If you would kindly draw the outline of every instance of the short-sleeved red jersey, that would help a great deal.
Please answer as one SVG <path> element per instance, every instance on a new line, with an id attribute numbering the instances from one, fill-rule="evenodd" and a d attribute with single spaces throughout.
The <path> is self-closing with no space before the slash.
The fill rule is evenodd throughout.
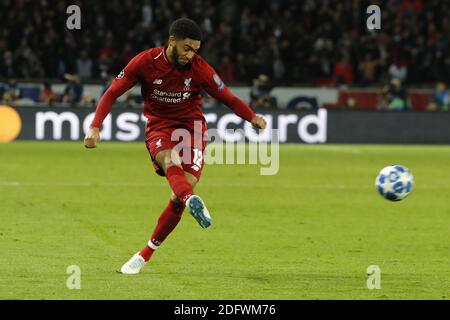
<path id="1" fill-rule="evenodd" d="M 239 116 L 250 122 L 255 114 L 246 103 L 233 95 L 214 70 L 198 53 L 182 68 L 177 67 L 168 60 L 165 51 L 166 47 L 157 47 L 142 52 L 133 58 L 113 82 L 100 101 L 92 125 L 99 127 L 110 110 L 113 103 L 117 98 L 137 83 L 141 83 L 141 91 L 144 102 L 144 114 L 149 120 L 148 127 L 151 131 L 167 127 L 183 127 L 194 130 L 194 121 L 202 121 L 206 130 L 206 125 L 202 110 L 202 90 L 204 90 L 231 109 Z"/>

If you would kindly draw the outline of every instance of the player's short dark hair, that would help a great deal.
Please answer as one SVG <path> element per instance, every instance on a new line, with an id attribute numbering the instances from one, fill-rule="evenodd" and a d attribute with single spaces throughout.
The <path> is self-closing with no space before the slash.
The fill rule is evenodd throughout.
<path id="1" fill-rule="evenodd" d="M 189 38 L 195 40 L 201 41 L 202 35 L 201 29 L 196 22 L 190 19 L 186 18 L 181 18 L 174 21 L 171 25 L 169 31 L 169 35 L 174 37 L 179 40 L 183 40 Z"/>

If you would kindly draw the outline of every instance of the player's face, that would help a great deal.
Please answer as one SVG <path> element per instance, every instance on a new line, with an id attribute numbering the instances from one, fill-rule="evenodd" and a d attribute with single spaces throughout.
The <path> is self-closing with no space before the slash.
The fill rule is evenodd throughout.
<path id="1" fill-rule="evenodd" d="M 171 45 L 173 45 L 172 56 L 174 63 L 179 66 L 185 66 L 192 58 L 199 49 L 201 41 L 191 39 L 187 38 L 183 40 L 171 39 Z"/>

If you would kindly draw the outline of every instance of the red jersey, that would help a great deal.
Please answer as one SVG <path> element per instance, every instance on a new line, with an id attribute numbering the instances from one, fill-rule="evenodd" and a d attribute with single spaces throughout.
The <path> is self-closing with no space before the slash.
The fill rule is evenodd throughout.
<path id="1" fill-rule="evenodd" d="M 255 114 L 246 103 L 233 95 L 215 71 L 202 57 L 196 53 L 184 68 L 178 68 L 167 59 L 165 51 L 166 47 L 158 47 L 144 51 L 134 57 L 116 78 L 101 99 L 97 108 L 95 117 L 92 123 L 93 127 L 99 127 L 110 110 L 115 100 L 137 83 L 141 83 L 141 92 L 144 102 L 144 115 L 149 119 L 148 128 L 153 131 L 168 127 L 183 127 L 194 131 L 194 121 L 202 121 L 204 130 L 206 130 L 206 123 L 202 111 L 202 89 L 231 109 L 239 116 L 247 121 L 251 121 Z"/>

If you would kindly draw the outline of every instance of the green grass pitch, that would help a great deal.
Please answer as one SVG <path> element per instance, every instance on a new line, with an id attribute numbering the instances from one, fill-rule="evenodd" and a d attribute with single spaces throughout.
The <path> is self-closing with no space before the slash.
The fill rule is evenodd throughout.
<path id="1" fill-rule="evenodd" d="M 450 299 L 450 146 L 283 145 L 280 149 L 280 172 L 273 176 L 260 176 L 258 165 L 207 165 L 196 191 L 205 201 L 213 217 L 213 227 L 204 231 L 186 211 L 179 225 L 138 276 L 126 276 L 116 273 L 120 266 L 145 244 L 170 194 L 166 181 L 155 174 L 143 143 L 101 143 L 96 150 L 86 150 L 81 143 L 33 142 L 17 142 L 0 146 L 0 299 Z M 402 202 L 392 203 L 381 198 L 375 190 L 374 181 L 379 169 L 390 164 L 403 164 L 411 169 L 415 178 L 415 186 L 411 195 Z M 69 290 L 66 286 L 69 265 L 78 265 L 81 271 L 81 290 Z M 368 290 L 366 268 L 377 264 L 381 271 L 381 289 Z"/>

